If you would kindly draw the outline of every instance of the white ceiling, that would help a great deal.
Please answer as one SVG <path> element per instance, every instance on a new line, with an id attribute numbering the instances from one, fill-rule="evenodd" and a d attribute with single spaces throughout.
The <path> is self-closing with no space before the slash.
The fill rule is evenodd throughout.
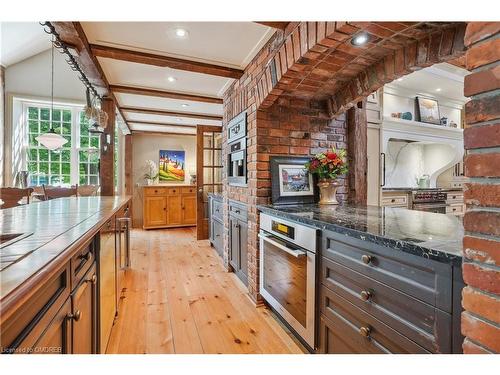
<path id="1" fill-rule="evenodd" d="M 168 111 L 179 111 L 199 113 L 214 115 L 222 115 L 223 111 L 223 108 L 222 104 L 217 104 L 198 102 L 182 100 L 162 98 L 163 97 L 152 97 L 132 94 L 116 93 L 115 96 L 122 106 L 127 107 L 140 107 L 145 108 L 147 107 L 155 109 L 160 109 Z M 183 107 L 182 104 L 187 104 L 189 107 Z"/>
<path id="2" fill-rule="evenodd" d="M 90 43 L 110 46 L 204 62 L 243 69 L 270 37 L 274 30 L 262 25 L 250 22 L 82 22 L 83 28 Z M 186 39 L 175 38 L 175 31 L 178 27 L 189 31 Z"/>
<path id="3" fill-rule="evenodd" d="M 470 73 L 466 70 L 446 63 L 441 63 L 412 73 L 402 78 L 402 81 L 395 80 L 389 85 L 408 89 L 420 93 L 426 96 L 432 96 L 441 97 L 454 100 L 463 103 L 467 102 L 469 99 L 463 96 L 464 88 L 464 77 Z"/>
<path id="4" fill-rule="evenodd" d="M 233 79 L 221 77 L 155 66 L 99 57 L 98 60 L 110 84 L 118 84 L 122 85 L 156 89 L 209 96 L 220 96 Z M 170 76 L 176 78 L 176 82 L 170 82 L 166 79 Z"/>
<path id="5" fill-rule="evenodd" d="M 166 126 L 150 125 L 136 124 L 130 123 L 131 130 L 134 131 L 158 132 L 171 133 L 194 134 L 196 134 L 196 129 L 192 128 L 177 126 Z"/>
<path id="6" fill-rule="evenodd" d="M 124 111 L 125 116 L 128 123 L 131 123 L 135 121 L 142 121 L 159 122 L 172 124 L 201 125 L 222 125 L 222 122 L 217 120 L 212 120 L 192 118 L 176 116 L 170 116 L 147 114 L 130 112 Z"/>
<path id="7" fill-rule="evenodd" d="M 49 35 L 45 33 L 42 26 L 37 22 L 0 22 L 0 64 L 6 67 L 38 54 L 50 48 L 51 44 Z"/>

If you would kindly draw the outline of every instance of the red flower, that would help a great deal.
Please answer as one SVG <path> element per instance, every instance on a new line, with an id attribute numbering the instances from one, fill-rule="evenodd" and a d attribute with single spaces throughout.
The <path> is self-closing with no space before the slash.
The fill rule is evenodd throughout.
<path id="1" fill-rule="evenodd" d="M 333 160 L 337 158 L 337 154 L 333 152 L 327 152 L 327 154 L 326 155 L 329 160 Z"/>
<path id="2" fill-rule="evenodd" d="M 319 161 L 317 159 L 313 159 L 311 163 L 311 167 L 314 169 L 316 169 L 319 165 Z"/>

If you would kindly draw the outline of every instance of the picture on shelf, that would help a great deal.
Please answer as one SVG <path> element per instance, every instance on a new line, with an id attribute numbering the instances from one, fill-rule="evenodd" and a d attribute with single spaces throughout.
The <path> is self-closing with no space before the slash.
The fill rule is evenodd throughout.
<path id="1" fill-rule="evenodd" d="M 180 182 L 185 180 L 185 151 L 169 150 L 160 150 L 159 167 L 159 180 L 167 182 Z"/>
<path id="2" fill-rule="evenodd" d="M 312 195 L 314 194 L 312 187 L 313 186 L 312 179 L 312 175 L 303 167 L 299 167 L 296 165 L 286 165 L 279 165 L 279 180 L 280 192 L 281 196 Z"/>
<path id="3" fill-rule="evenodd" d="M 432 98 L 416 97 L 416 106 L 417 120 L 421 122 L 434 124 L 439 125 L 441 124 L 441 120 L 440 115 L 438 101 Z"/>

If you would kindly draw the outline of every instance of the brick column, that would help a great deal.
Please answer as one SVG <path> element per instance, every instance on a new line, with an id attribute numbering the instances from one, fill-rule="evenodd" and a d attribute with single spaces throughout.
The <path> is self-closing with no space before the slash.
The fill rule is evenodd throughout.
<path id="1" fill-rule="evenodd" d="M 463 291 L 462 304 L 465 310 L 462 314 L 462 333 L 466 337 L 463 345 L 464 353 L 500 353 L 500 162 L 500 38 L 500 23 L 491 23 L 473 22 L 468 24 L 464 40 L 467 48 L 466 59 L 467 68 L 472 72 L 465 80 L 464 94 L 472 99 L 465 106 L 466 128 L 464 134 L 465 148 L 469 151 L 465 161 L 466 174 L 470 179 L 465 194 L 467 209 L 464 219 L 464 252 L 463 275 L 466 286 Z"/>

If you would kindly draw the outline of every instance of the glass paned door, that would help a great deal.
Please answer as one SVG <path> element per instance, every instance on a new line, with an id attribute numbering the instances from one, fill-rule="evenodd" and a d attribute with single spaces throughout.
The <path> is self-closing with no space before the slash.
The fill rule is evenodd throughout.
<path id="1" fill-rule="evenodd" d="M 197 125 L 197 193 L 197 240 L 208 239 L 208 197 L 209 193 L 222 193 L 222 128 L 217 126 Z"/>

